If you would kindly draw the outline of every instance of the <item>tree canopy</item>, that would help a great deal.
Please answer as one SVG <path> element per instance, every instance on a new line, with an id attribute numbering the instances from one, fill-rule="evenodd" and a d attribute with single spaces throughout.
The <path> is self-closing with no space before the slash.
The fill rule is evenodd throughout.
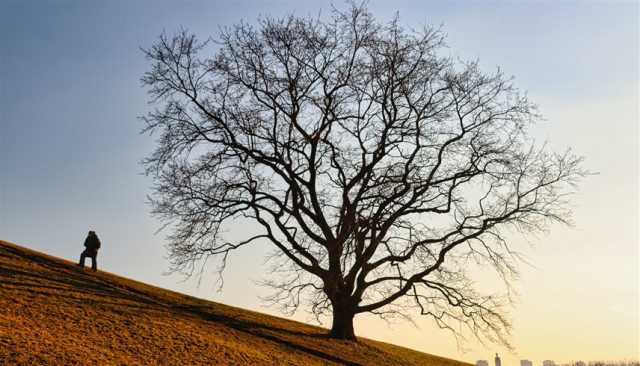
<path id="1" fill-rule="evenodd" d="M 467 270 L 472 263 L 495 269 L 508 283 L 517 269 L 513 251 L 505 233 L 511 230 L 528 233 L 546 229 L 551 222 L 570 223 L 567 198 L 582 175 L 581 158 L 569 152 L 557 153 L 533 143 L 528 131 L 540 118 L 535 105 L 499 70 L 489 74 L 481 70 L 477 62 L 463 62 L 443 55 L 444 39 L 442 32 L 429 26 L 419 31 L 404 29 L 396 19 L 388 23 L 377 22 L 364 6 L 353 5 L 345 11 L 335 10 L 326 18 L 291 17 L 262 19 L 254 26 L 243 23 L 223 30 L 216 41 L 201 42 L 185 29 L 171 36 L 164 34 L 145 53 L 152 67 L 142 78 L 157 108 L 144 117 L 147 131 L 158 134 L 156 149 L 144 162 L 154 180 L 153 211 L 171 225 L 168 248 L 174 269 L 187 270 L 208 257 L 217 257 L 224 269 L 229 252 L 246 245 L 271 245 L 284 275 L 267 281 L 275 290 L 271 299 L 292 311 L 305 304 L 315 315 L 333 314 L 332 337 L 354 340 L 353 317 L 367 311 L 383 316 L 420 314 L 430 316 L 438 326 L 458 333 L 463 327 L 482 339 L 508 344 L 509 321 L 505 316 L 502 297 L 478 293 Z M 252 222 L 260 233 L 238 240 L 228 240 L 223 233 L 237 219 Z"/>

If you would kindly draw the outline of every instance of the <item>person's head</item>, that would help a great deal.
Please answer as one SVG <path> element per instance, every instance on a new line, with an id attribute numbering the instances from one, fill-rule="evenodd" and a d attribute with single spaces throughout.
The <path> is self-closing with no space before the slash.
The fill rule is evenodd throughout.
<path id="1" fill-rule="evenodd" d="M 91 231 L 93 230 L 89 231 L 88 235 L 91 236 L 95 236 L 96 235 L 95 231 Z"/>

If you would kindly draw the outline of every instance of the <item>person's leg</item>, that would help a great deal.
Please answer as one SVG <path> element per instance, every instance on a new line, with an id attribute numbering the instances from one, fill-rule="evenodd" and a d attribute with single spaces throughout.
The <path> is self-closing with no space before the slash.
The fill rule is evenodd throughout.
<path id="1" fill-rule="evenodd" d="M 95 254 L 91 257 L 92 259 L 92 269 L 93 271 L 97 271 L 97 254 Z"/>
<path id="2" fill-rule="evenodd" d="M 83 251 L 81 254 L 79 263 L 77 264 L 80 266 L 84 268 L 85 264 L 86 256 L 86 251 Z"/>

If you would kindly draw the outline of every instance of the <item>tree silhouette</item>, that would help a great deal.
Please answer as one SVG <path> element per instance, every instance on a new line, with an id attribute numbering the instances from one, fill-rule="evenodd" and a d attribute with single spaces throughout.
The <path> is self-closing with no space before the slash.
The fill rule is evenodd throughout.
<path id="1" fill-rule="evenodd" d="M 185 29 L 172 36 L 162 35 L 152 47 L 144 51 L 152 66 L 142 79 L 157 107 L 145 117 L 146 131 L 159 133 L 156 150 L 145 161 L 147 171 L 154 179 L 153 212 L 173 225 L 168 247 L 173 269 L 188 270 L 207 258 L 217 257 L 223 270 L 230 251 L 258 242 L 270 244 L 275 249 L 280 276 L 267 283 L 276 289 L 270 299 L 292 312 L 304 303 L 315 315 L 333 314 L 331 337 L 354 340 L 353 319 L 359 313 L 409 316 L 412 307 L 454 333 L 465 327 L 480 338 L 508 344 L 509 321 L 505 318 L 502 297 L 478 294 L 465 270 L 471 262 L 491 266 L 508 281 L 517 268 L 504 231 L 514 229 L 526 233 L 544 229 L 552 222 L 569 223 L 566 197 L 583 173 L 580 159 L 569 152 L 557 154 L 530 142 L 526 128 L 539 119 L 536 107 L 499 72 L 484 74 L 475 62 L 466 63 L 440 55 L 444 42 L 441 31 L 428 27 L 420 31 L 405 31 L 396 20 L 382 25 L 363 6 L 352 5 L 346 12 L 334 9 L 328 20 L 291 16 L 281 19 L 262 18 L 256 27 L 243 23 L 224 30 L 216 42 L 200 42 Z M 239 240 L 226 240 L 223 234 L 236 219 L 253 222 L 262 232 Z"/>

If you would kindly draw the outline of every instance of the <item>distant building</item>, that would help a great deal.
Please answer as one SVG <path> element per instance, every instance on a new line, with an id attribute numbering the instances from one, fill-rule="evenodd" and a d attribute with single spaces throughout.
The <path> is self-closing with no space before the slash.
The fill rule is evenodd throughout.
<path id="1" fill-rule="evenodd" d="M 476 366 L 489 366 L 488 361 L 486 360 L 477 360 L 476 362 Z"/>
<path id="2" fill-rule="evenodd" d="M 521 360 L 520 362 L 520 366 L 533 366 L 533 365 L 532 361 L 528 360 Z"/>
<path id="3" fill-rule="evenodd" d="M 550 360 L 544 360 L 542 364 L 542 366 L 556 366 L 556 363 L 554 361 Z"/>
<path id="4" fill-rule="evenodd" d="M 495 361 L 495 366 L 502 366 L 501 364 L 501 360 L 498 354 L 496 352 Z"/>

